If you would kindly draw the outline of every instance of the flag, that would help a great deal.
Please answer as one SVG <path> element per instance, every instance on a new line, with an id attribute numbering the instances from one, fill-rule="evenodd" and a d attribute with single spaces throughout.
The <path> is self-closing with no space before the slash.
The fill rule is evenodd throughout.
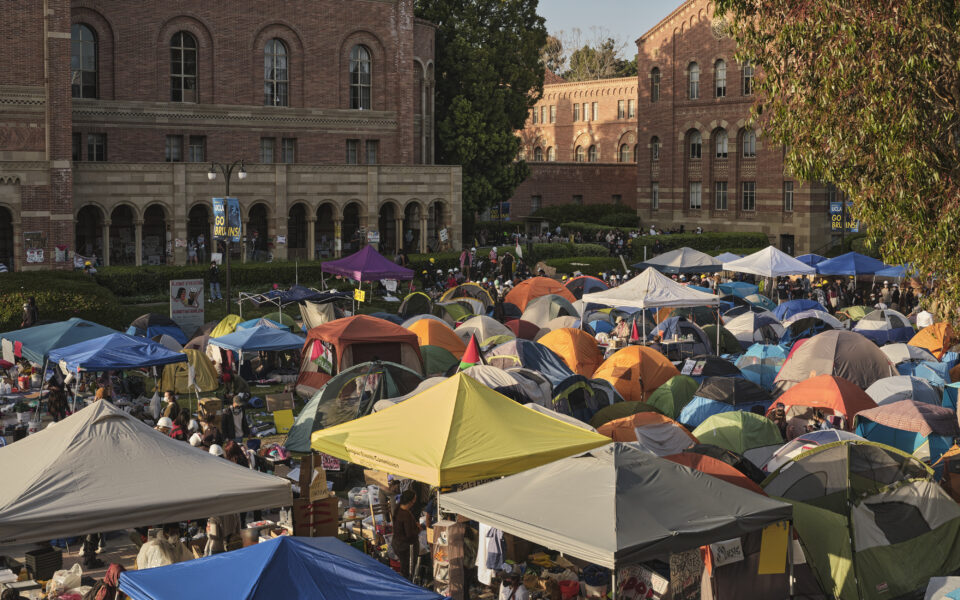
<path id="1" fill-rule="evenodd" d="M 637 326 L 636 319 L 632 323 L 630 340 L 635 342 L 640 340 L 640 334 Z"/>
<path id="2" fill-rule="evenodd" d="M 474 334 L 472 334 L 461 360 L 458 371 L 462 371 L 478 364 L 485 364 L 480 349 L 479 344 Z"/>
<path id="3" fill-rule="evenodd" d="M 523 257 L 521 246 L 518 238 L 516 246 L 515 251 L 518 257 L 522 259 Z"/>

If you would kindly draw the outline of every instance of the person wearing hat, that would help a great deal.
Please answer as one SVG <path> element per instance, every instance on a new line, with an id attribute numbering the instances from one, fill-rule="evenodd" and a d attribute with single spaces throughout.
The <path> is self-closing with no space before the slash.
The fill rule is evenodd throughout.
<path id="1" fill-rule="evenodd" d="M 888 306 L 892 303 L 892 291 L 890 287 L 888 281 L 884 281 L 882 289 L 880 292 L 880 301 L 884 304 Z"/>
<path id="2" fill-rule="evenodd" d="M 246 414 L 242 399 L 235 396 L 233 399 L 231 409 L 225 410 L 221 419 L 220 429 L 223 435 L 223 440 L 232 440 L 240 444 L 243 438 L 250 436 L 250 428 L 246 418 Z"/>
<path id="3" fill-rule="evenodd" d="M 219 275 L 219 268 L 216 261 L 211 261 L 210 267 L 208 271 L 208 278 L 210 290 L 210 300 L 213 301 L 222 299 Z"/>
<path id="4" fill-rule="evenodd" d="M 192 447 L 196 447 L 198 448 L 202 446 L 202 438 L 199 433 L 193 433 L 189 438 L 188 442 Z"/>
<path id="5" fill-rule="evenodd" d="M 161 417 L 158 421 L 155 429 L 160 432 L 164 434 L 169 436 L 172 428 L 173 428 L 173 420 L 168 417 Z"/>

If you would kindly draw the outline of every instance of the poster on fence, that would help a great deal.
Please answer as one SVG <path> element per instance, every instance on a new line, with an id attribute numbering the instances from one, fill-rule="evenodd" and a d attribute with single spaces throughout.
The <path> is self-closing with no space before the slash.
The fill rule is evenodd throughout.
<path id="1" fill-rule="evenodd" d="M 170 281 L 170 318 L 185 332 L 190 333 L 204 324 L 204 279 L 178 279 Z"/>

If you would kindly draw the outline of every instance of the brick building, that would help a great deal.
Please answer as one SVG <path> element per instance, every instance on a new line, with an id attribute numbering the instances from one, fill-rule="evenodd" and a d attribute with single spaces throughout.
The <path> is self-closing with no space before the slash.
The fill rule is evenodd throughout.
<path id="1" fill-rule="evenodd" d="M 10 0 L 0 30 L 7 43 L 0 55 L 9 66 L 0 75 L 0 262 L 19 268 L 58 266 L 58 247 L 84 255 L 95 254 L 111 265 L 186 261 L 185 241 L 202 234 L 209 240 L 212 220 L 211 197 L 224 195 L 224 178 L 208 179 L 210 164 L 244 160 L 245 180 L 234 170 L 230 192 L 240 198 L 244 234 L 277 258 L 335 255 L 357 247 L 357 231 L 377 230 L 384 249 L 393 250 L 401 238 L 412 251 L 423 250 L 447 227 L 455 247 L 460 241 L 461 184 L 459 167 L 433 165 L 434 25 L 413 18 L 413 0 L 297 0 L 266 5 L 255 0 L 145 3 L 113 0 Z"/>
<path id="2" fill-rule="evenodd" d="M 830 241 L 829 201 L 834 192 L 819 184 L 799 181 L 784 170 L 784 150 L 764 143 L 763 133 L 748 121 L 753 100 L 753 67 L 735 60 L 736 44 L 726 33 L 725 23 L 713 17 L 713 3 L 707 0 L 689 0 L 637 40 L 638 50 L 639 95 L 638 212 L 643 221 L 664 228 L 683 222 L 688 230 L 700 225 L 707 231 L 744 231 L 765 233 L 772 243 L 789 253 L 820 252 Z"/>
<path id="3" fill-rule="evenodd" d="M 631 77 L 580 82 L 567 82 L 548 71 L 545 80 L 543 96 L 531 111 L 525 127 L 519 134 L 523 144 L 523 154 L 531 170 L 531 175 L 516 190 L 511 200 L 511 216 L 515 218 L 526 216 L 541 206 L 569 204 L 598 204 L 621 203 L 634 206 L 636 201 L 637 105 L 637 80 Z"/>

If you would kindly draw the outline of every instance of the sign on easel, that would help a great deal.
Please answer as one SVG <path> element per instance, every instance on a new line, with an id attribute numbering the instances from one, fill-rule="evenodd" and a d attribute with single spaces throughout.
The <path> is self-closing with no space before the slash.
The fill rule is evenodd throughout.
<path id="1" fill-rule="evenodd" d="M 358 288 L 354 290 L 354 300 L 360 302 L 365 302 L 365 298 L 366 294 L 365 290 Z"/>

